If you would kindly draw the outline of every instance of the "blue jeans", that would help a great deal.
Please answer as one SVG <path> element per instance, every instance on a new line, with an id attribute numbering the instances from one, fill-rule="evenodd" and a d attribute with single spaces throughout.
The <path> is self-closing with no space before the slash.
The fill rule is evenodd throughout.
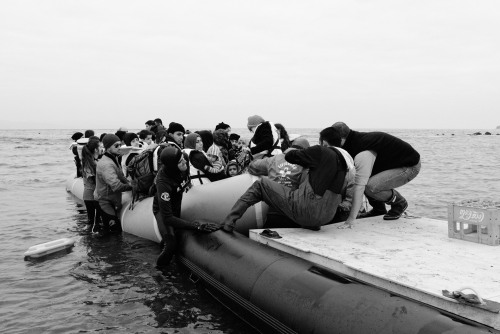
<path id="1" fill-rule="evenodd" d="M 383 202 L 387 202 L 392 198 L 393 194 L 392 190 L 405 184 L 411 181 L 419 174 L 421 167 L 421 162 L 419 161 L 416 165 L 409 167 L 404 167 L 383 171 L 369 178 L 368 182 L 365 188 L 365 195 L 373 199 Z"/>

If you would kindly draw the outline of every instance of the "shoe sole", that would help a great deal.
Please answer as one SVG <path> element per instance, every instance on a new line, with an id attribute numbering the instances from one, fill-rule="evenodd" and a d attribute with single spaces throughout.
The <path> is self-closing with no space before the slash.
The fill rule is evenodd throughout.
<path id="1" fill-rule="evenodd" d="M 406 210 L 408 207 L 408 203 L 406 203 L 406 205 L 402 211 L 398 216 L 392 216 L 384 215 L 383 219 L 386 220 L 396 220 L 400 218 Z"/>

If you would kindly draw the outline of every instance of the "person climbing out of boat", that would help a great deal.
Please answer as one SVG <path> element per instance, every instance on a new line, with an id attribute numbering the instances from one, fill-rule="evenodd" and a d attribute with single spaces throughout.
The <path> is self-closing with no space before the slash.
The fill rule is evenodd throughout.
<path id="1" fill-rule="evenodd" d="M 395 220 L 400 218 L 408 206 L 406 199 L 395 189 L 413 180 L 419 173 L 421 167 L 420 154 L 408 143 L 392 135 L 382 132 L 360 132 L 352 130 L 343 122 L 337 122 L 331 126 L 342 139 L 341 145 L 354 159 L 356 171 L 352 205 L 349 216 L 344 224 L 338 228 L 351 228 L 356 219 L 383 215 L 383 220 Z M 363 193 L 367 198 L 373 209 L 365 213 L 358 213 L 362 203 Z M 386 210 L 386 204 L 390 205 L 390 211 Z"/>
<path id="2" fill-rule="evenodd" d="M 223 231 L 232 232 L 235 226 L 235 222 L 244 214 L 249 207 L 259 202 L 263 201 L 275 210 L 286 216 L 302 227 L 317 230 L 322 226 L 330 222 L 336 213 L 338 205 L 341 201 L 341 191 L 344 183 L 347 166 L 343 156 L 336 148 L 317 145 L 299 150 L 291 150 L 285 154 L 285 160 L 290 163 L 299 165 L 309 169 L 308 177 L 295 189 L 264 178 L 254 182 L 236 202 L 229 213 L 223 221 Z M 337 141 L 340 142 L 340 136 Z"/>
<path id="3" fill-rule="evenodd" d="M 284 153 L 278 154 L 272 157 L 268 157 L 252 161 L 248 167 L 248 173 L 253 175 L 262 176 L 266 176 L 270 179 L 293 190 L 297 189 L 307 178 L 308 172 L 300 165 L 291 163 L 285 160 L 285 154 L 293 150 L 304 149 L 310 147 L 309 141 L 304 138 L 299 138 L 294 142 L 293 146 L 289 147 Z M 270 207 L 267 216 L 264 228 L 291 227 L 301 227 L 299 225 L 278 210 Z"/>
<path id="4" fill-rule="evenodd" d="M 181 150 L 175 147 L 167 147 L 161 153 L 162 168 L 158 172 L 156 180 L 156 187 L 157 191 L 154 197 L 152 210 L 155 216 L 162 239 L 163 248 L 161 253 L 157 259 L 157 267 L 164 267 L 169 264 L 175 252 L 177 243 L 175 230 L 179 229 L 184 229 L 197 230 L 203 232 L 212 232 L 220 228 L 219 224 L 198 220 L 190 222 L 180 218 L 183 193 L 188 189 L 189 179 L 184 176 L 188 168 L 187 160 Z"/>
<path id="5" fill-rule="evenodd" d="M 70 146 L 70 150 L 71 150 L 74 156 L 74 160 L 76 168 L 76 177 L 82 177 L 81 168 L 82 168 L 81 161 L 80 157 L 78 153 L 78 145 L 77 141 L 84 136 L 84 134 L 80 132 L 76 132 L 70 137 L 73 141 Z"/>
<path id="6" fill-rule="evenodd" d="M 338 139 L 338 135 L 333 128 L 329 127 L 322 130 L 320 136 L 322 139 L 320 145 L 328 147 L 335 147 L 343 156 L 346 162 L 347 167 L 347 171 L 341 195 L 342 195 L 342 201 L 339 205 L 335 216 L 331 223 L 337 223 L 346 221 L 349 215 L 352 205 L 352 201 L 354 189 L 354 182 L 356 171 L 353 159 L 349 153 L 340 147 L 341 142 Z"/>
<path id="7" fill-rule="evenodd" d="M 272 122 L 266 121 L 259 115 L 248 116 L 247 128 L 254 134 L 251 138 L 247 149 L 252 155 L 255 160 L 264 156 L 270 156 L 281 153 L 279 131 Z"/>
<path id="8" fill-rule="evenodd" d="M 207 184 L 211 182 L 207 175 L 204 169 L 206 165 L 210 166 L 211 164 L 206 154 L 203 150 L 203 142 L 201 136 L 197 133 L 191 133 L 187 135 L 184 141 L 184 147 L 183 152 L 188 156 L 189 168 L 189 175 L 193 186 Z"/>
<path id="9" fill-rule="evenodd" d="M 88 143 L 83 147 L 82 154 L 82 176 L 84 188 L 83 197 L 87 212 L 88 223 L 92 226 L 101 224 L 101 219 L 100 208 L 98 202 L 94 197 L 94 193 L 96 186 L 96 162 L 100 155 L 100 142 L 98 137 L 93 136 L 89 138 Z"/>
<path id="10" fill-rule="evenodd" d="M 120 222 L 117 216 L 121 209 L 122 203 L 122 192 L 132 190 L 130 183 L 124 175 L 121 168 L 118 158 L 120 154 L 121 141 L 118 136 L 111 134 L 106 134 L 103 139 L 104 148 L 106 150 L 102 158 L 97 162 L 96 171 L 96 187 L 94 197 L 98 200 L 101 211 L 102 225 L 96 227 L 94 231 L 101 236 L 105 236 L 111 232 L 121 232 L 121 227 Z"/>

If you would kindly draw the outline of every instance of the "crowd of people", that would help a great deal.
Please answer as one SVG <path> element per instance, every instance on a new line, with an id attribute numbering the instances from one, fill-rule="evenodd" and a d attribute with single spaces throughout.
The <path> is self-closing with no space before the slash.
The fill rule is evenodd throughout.
<path id="1" fill-rule="evenodd" d="M 91 230 L 101 237 L 122 231 L 118 216 L 121 209 L 123 192 L 132 190 L 133 202 L 147 196 L 153 196 L 153 210 L 162 239 L 163 250 L 157 260 L 158 267 L 167 266 L 175 253 L 177 242 L 176 229 L 190 229 L 210 233 L 220 229 L 231 234 L 237 222 L 250 206 L 262 201 L 270 206 L 264 228 L 287 227 L 299 227 L 316 230 L 327 224 L 344 222 L 338 228 L 352 228 L 357 218 L 383 215 L 384 220 L 398 220 L 409 206 L 406 199 L 395 189 L 407 183 L 417 176 L 421 166 L 419 153 L 409 144 L 399 138 L 383 132 L 360 132 L 352 130 L 343 122 L 337 122 L 319 132 L 319 145 L 311 145 L 305 137 L 290 138 L 283 124 L 270 122 L 258 115 L 248 117 L 247 126 L 252 135 L 248 142 L 232 131 L 230 126 L 222 122 L 216 125 L 214 130 L 189 131 L 181 124 L 172 121 L 166 128 L 160 118 L 145 122 L 145 128 L 137 133 L 121 128 L 114 133 L 104 133 L 97 137 L 92 130 L 74 133 L 72 146 L 78 177 L 83 177 L 84 198 Z M 204 220 L 188 221 L 181 218 L 182 194 L 191 188 L 245 173 L 263 176 L 251 185 L 235 203 L 222 222 Z M 361 210 L 364 196 L 371 205 L 371 210 Z"/>

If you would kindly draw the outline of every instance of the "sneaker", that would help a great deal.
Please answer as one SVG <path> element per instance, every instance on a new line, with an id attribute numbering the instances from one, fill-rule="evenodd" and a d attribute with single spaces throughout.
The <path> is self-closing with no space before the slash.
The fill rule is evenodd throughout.
<path id="1" fill-rule="evenodd" d="M 384 215 L 383 219 L 386 220 L 395 220 L 399 219 L 408 207 L 408 203 L 405 199 L 401 197 L 400 200 L 395 203 L 391 205 L 391 208 L 388 213 Z"/>
<path id="2" fill-rule="evenodd" d="M 373 217 L 387 214 L 387 211 L 385 210 L 382 211 L 382 210 L 373 209 L 367 212 L 359 213 L 357 217 L 358 219 L 365 218 Z"/>

